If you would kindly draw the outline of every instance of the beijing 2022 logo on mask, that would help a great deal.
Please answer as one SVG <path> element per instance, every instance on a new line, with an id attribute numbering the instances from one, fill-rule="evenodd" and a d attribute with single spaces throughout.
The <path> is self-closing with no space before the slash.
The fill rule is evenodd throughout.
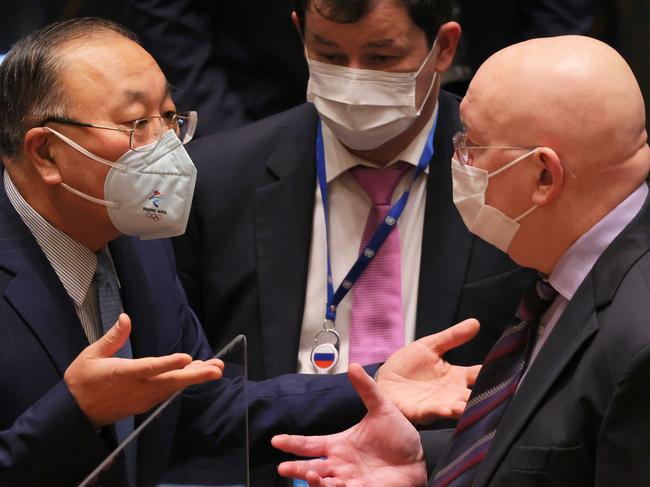
<path id="1" fill-rule="evenodd" d="M 150 208 L 145 206 L 144 205 L 142 209 L 147 217 L 155 221 L 160 221 L 167 213 L 166 211 L 160 208 L 161 202 L 167 197 L 158 190 L 154 190 L 148 198 L 154 208 Z"/>

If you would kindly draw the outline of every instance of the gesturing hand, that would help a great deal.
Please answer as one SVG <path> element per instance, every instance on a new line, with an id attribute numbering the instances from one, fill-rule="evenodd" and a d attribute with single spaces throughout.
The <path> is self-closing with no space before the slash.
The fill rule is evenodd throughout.
<path id="1" fill-rule="evenodd" d="M 392 400 L 407 418 L 416 423 L 426 424 L 439 417 L 460 417 L 471 392 L 469 388 L 476 380 L 480 366 L 465 367 L 451 365 L 442 358 L 445 352 L 467 342 L 479 332 L 479 322 L 474 319 L 468 319 L 438 333 L 424 337 L 395 352 L 380 368 L 377 374 L 377 382 L 383 393 Z"/>
<path id="2" fill-rule="evenodd" d="M 127 314 L 121 314 L 116 323 L 104 336 L 84 349 L 69 366 L 64 375 L 64 379 L 71 393 L 94 427 L 100 427 L 132 415 L 142 413 L 171 396 L 175 392 L 191 385 L 221 378 L 224 365 L 220 360 L 214 359 L 205 362 L 192 360 L 191 356 L 181 353 L 160 357 L 153 357 L 134 359 L 114 358 L 113 356 L 125 343 L 131 331 L 131 323 Z"/>
<path id="3" fill-rule="evenodd" d="M 344 486 L 353 487 L 376 486 L 407 487 L 426 485 L 427 477 L 422 448 L 417 431 L 393 404 L 383 396 L 377 385 L 358 364 L 351 364 L 348 373 L 350 380 L 360 396 L 368 411 L 361 422 L 347 430 L 333 435 L 311 437 L 291 435 L 279 435 L 272 438 L 272 445 L 281 450 L 302 456 L 325 457 L 320 459 L 285 462 L 279 465 L 278 472 L 285 477 L 306 479 L 310 486 Z"/>

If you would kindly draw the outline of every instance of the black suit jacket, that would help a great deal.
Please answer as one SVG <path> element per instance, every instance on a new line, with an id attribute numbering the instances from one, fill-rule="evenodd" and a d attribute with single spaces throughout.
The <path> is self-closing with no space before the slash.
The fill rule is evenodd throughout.
<path id="1" fill-rule="evenodd" d="M 206 134 L 225 129 L 234 128 L 279 112 L 305 101 L 308 72 L 301 40 L 290 19 L 292 8 L 290 0 L 131 0 L 128 9 L 130 23 L 141 39 L 145 48 L 154 56 L 170 82 L 177 87 L 174 98 L 179 110 L 199 110 L 198 134 Z"/>
<path id="2" fill-rule="evenodd" d="M 264 378 L 295 371 L 305 299 L 316 180 L 315 157 L 315 134 L 318 117 L 311 103 L 235 131 L 210 136 L 196 141 L 188 148 L 198 168 L 198 180 L 187 233 L 174 241 L 180 276 L 192 306 L 201 318 L 211 345 L 216 348 L 238 333 L 245 333 L 249 340 L 251 378 Z M 474 341 L 449 354 L 450 360 L 459 363 L 480 363 L 514 312 L 523 288 L 530 282 L 531 273 L 516 267 L 506 255 L 471 235 L 466 229 L 452 201 L 450 162 L 452 155 L 451 137 L 460 128 L 457 99 L 442 91 L 440 96 L 439 121 L 434 141 L 435 151 L 428 177 L 416 327 L 418 337 L 439 331 L 464 318 L 477 317 L 482 323 L 481 333 Z"/>
<path id="3" fill-rule="evenodd" d="M 572 299 L 521 384 L 500 424 L 490 449 L 477 474 L 474 486 L 515 487 L 542 486 L 647 486 L 650 478 L 650 395 L 647 390 L 650 379 L 650 212 L 649 200 L 640 213 L 605 251 Z"/>

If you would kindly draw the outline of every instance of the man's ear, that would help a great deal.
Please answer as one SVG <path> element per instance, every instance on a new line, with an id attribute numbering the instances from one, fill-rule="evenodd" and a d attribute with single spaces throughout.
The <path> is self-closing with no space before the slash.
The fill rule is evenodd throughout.
<path id="1" fill-rule="evenodd" d="M 559 195 L 563 185 L 565 172 L 561 161 L 557 153 L 552 149 L 545 147 L 541 147 L 536 150 L 535 156 L 538 162 L 538 173 L 535 191 L 532 196 L 533 203 L 540 206 L 547 205 L 556 199 Z"/>
<path id="2" fill-rule="evenodd" d="M 301 28 L 300 21 L 299 17 L 295 11 L 292 11 L 291 16 L 291 20 L 295 27 L 304 45 L 304 35 Z"/>
<path id="3" fill-rule="evenodd" d="M 44 183 L 50 185 L 59 185 L 63 180 L 58 166 L 56 162 L 56 150 L 51 143 L 52 135 L 45 127 L 37 127 L 28 130 L 24 138 L 23 147 L 26 163 L 31 163 L 33 167 L 39 174 Z"/>
<path id="4" fill-rule="evenodd" d="M 456 22 L 447 22 L 440 27 L 437 36 L 437 44 L 439 51 L 436 62 L 436 71 L 441 73 L 445 71 L 449 68 L 453 61 L 461 34 L 461 26 Z"/>

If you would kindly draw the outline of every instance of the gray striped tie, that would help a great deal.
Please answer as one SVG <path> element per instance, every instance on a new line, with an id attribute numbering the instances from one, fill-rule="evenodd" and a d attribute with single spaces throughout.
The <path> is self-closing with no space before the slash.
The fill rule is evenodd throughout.
<path id="1" fill-rule="evenodd" d="M 98 293 L 98 297 L 103 333 L 105 333 L 115 324 L 122 309 L 117 280 L 111 261 L 106 251 L 103 250 L 97 253 L 97 266 L 94 277 Z M 134 441 L 128 445 L 124 451 L 127 476 L 130 487 L 136 487 L 137 469 L 137 443 Z M 115 423 L 117 439 L 120 444 L 134 431 L 134 417 L 130 416 Z M 130 341 L 128 338 L 123 347 L 117 352 L 116 356 L 122 358 L 133 358 Z"/>

